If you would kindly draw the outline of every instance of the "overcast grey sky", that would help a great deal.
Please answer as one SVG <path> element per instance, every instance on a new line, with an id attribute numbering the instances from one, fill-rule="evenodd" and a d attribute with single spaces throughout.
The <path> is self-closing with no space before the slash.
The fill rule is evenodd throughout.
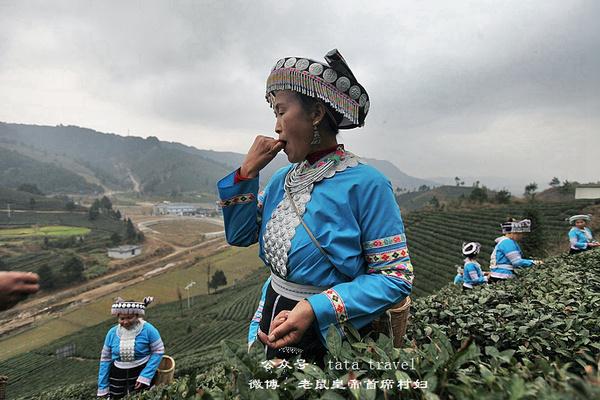
<path id="1" fill-rule="evenodd" d="M 246 152 L 256 134 L 273 135 L 274 117 L 264 99 L 264 83 L 272 65 L 285 55 L 321 59 L 328 50 L 337 47 L 371 96 L 371 109 L 363 128 L 342 133 L 341 139 L 351 151 L 363 156 L 390 160 L 405 172 L 418 177 L 447 176 L 504 176 L 509 180 L 535 180 L 544 184 L 553 176 L 568 180 L 600 181 L 600 1 L 346 1 L 39 1 L 0 1 L 0 121 L 56 125 L 71 124 L 124 135 L 153 136 L 206 149 Z"/>

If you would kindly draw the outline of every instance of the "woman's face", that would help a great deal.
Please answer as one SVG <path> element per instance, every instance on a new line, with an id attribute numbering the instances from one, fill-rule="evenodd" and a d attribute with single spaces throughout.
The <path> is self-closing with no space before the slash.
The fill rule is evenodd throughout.
<path id="1" fill-rule="evenodd" d="M 506 235 L 508 236 L 512 239 L 518 242 L 522 240 L 524 236 L 524 233 L 522 232 L 513 232 Z"/>
<path id="2" fill-rule="evenodd" d="M 294 163 L 303 161 L 311 151 L 311 143 L 313 135 L 313 118 L 304 109 L 300 101 L 293 91 L 288 90 L 276 91 L 273 102 L 273 107 L 276 117 L 275 131 L 279 136 L 279 140 L 284 141 L 285 145 L 284 150 L 290 162 Z"/>
<path id="3" fill-rule="evenodd" d="M 585 228 L 586 224 L 586 221 L 580 219 L 575 221 L 575 225 L 578 229 L 582 229 Z"/>
<path id="4" fill-rule="evenodd" d="M 138 316 L 134 314 L 119 314 L 118 317 L 118 321 L 121 326 L 126 329 L 129 329 L 138 323 Z"/>

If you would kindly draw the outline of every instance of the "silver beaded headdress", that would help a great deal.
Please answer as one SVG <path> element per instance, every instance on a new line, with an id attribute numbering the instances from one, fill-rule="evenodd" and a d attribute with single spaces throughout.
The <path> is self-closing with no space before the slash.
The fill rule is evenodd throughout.
<path id="1" fill-rule="evenodd" d="M 508 221 L 501 224 L 502 233 L 526 233 L 531 231 L 531 220 L 526 219 L 519 221 Z"/>
<path id="2" fill-rule="evenodd" d="M 152 297 L 145 297 L 142 302 L 126 301 L 119 297 L 115 301 L 111 308 L 111 315 L 126 314 L 130 314 L 145 315 L 145 308 L 155 299 Z"/>
<path id="3" fill-rule="evenodd" d="M 590 222 L 592 218 L 593 217 L 589 214 L 578 214 L 580 215 L 575 215 L 568 218 L 569 223 L 572 225 L 578 220 L 582 220 L 588 222 Z"/>
<path id="4" fill-rule="evenodd" d="M 350 129 L 364 125 L 365 119 L 370 107 L 370 99 L 363 86 L 359 84 L 342 56 L 336 48 L 325 54 L 326 63 L 304 58 L 289 57 L 280 59 L 273 68 L 267 80 L 266 89 L 266 99 L 272 105 L 272 92 L 280 90 L 291 90 L 322 100 L 335 111 L 344 117 L 338 125 L 338 129 Z"/>

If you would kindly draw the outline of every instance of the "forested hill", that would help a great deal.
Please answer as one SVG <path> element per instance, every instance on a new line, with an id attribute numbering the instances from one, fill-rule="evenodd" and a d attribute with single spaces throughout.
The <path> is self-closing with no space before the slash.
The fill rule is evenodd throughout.
<path id="1" fill-rule="evenodd" d="M 46 126 L 0 123 L 0 149 L 13 152 L 14 165 L 3 165 L 4 169 L 13 168 L 20 183 L 35 184 L 48 192 L 94 192 L 100 187 L 105 190 L 138 190 L 147 194 L 158 194 L 214 192 L 217 180 L 241 164 L 244 154 L 203 150 L 182 144 L 161 141 L 154 137 L 126 137 L 115 134 L 102 133 L 90 129 L 73 126 Z M 365 159 L 386 174 L 395 187 L 414 188 L 431 182 L 412 177 L 403 173 L 390 162 Z M 53 165 L 52 174 L 57 179 L 49 180 L 23 170 L 23 161 L 16 154 Z M 287 163 L 286 158 L 281 154 L 262 174 L 262 179 L 268 179 L 274 171 Z M 0 181 L 1 186 L 19 187 L 13 180 Z M 37 170 L 46 167 L 31 164 Z M 72 176 L 77 174 L 81 179 Z"/>

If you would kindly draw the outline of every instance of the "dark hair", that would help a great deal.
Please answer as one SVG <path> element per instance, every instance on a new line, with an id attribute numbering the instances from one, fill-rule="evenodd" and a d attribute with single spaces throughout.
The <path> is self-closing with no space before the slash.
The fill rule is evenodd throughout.
<path id="1" fill-rule="evenodd" d="M 328 132 L 335 136 L 339 133 L 338 125 L 342 122 L 343 116 L 339 113 L 334 110 L 329 106 L 318 99 L 294 91 L 295 94 L 300 101 L 301 104 L 304 111 L 308 113 L 313 112 L 319 103 L 320 103 L 327 108 L 327 112 L 325 113 L 325 117 L 321 122 L 321 126 Z"/>

